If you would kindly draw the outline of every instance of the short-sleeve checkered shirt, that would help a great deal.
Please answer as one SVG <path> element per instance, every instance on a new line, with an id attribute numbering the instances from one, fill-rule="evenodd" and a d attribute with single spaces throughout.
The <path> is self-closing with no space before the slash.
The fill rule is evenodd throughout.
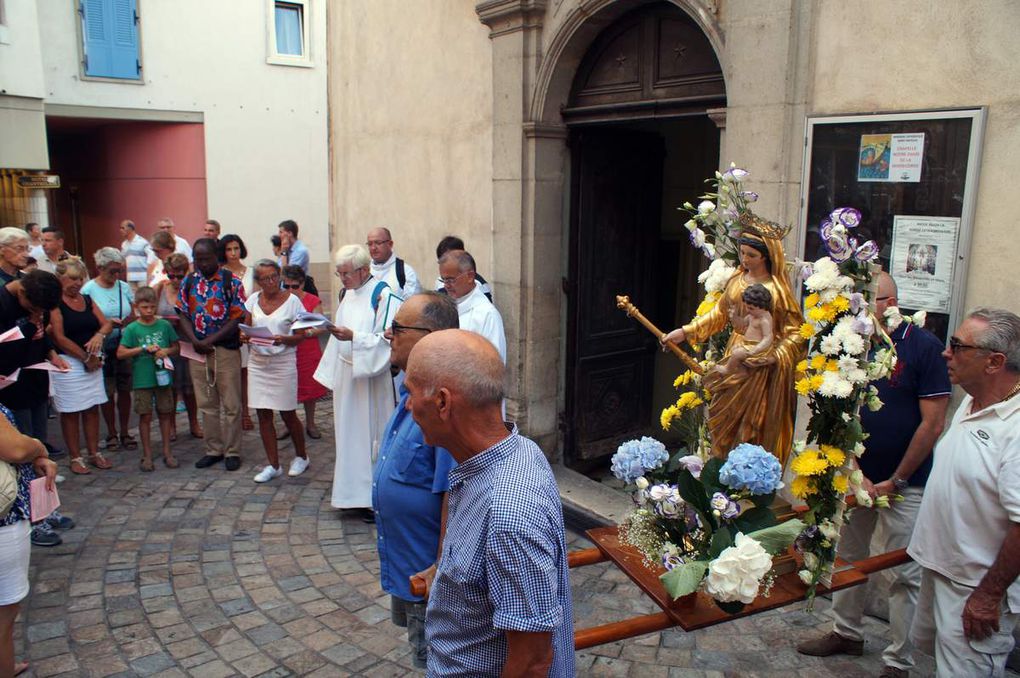
<path id="1" fill-rule="evenodd" d="M 442 556 L 428 602 L 426 632 L 429 645 L 428 676 L 499 676 L 507 656 L 505 631 L 551 632 L 554 657 L 548 676 L 563 677 L 574 676 L 573 616 L 561 501 L 551 468 L 537 445 L 514 430 L 507 438 L 450 471 L 448 518 Z"/>

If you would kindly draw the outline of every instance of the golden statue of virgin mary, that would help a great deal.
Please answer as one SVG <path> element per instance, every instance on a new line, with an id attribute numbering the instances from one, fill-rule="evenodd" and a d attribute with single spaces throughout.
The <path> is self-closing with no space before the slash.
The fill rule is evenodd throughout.
<path id="1" fill-rule="evenodd" d="M 741 232 L 738 240 L 740 265 L 729 281 L 717 305 L 709 312 L 667 335 L 666 341 L 700 343 L 726 328 L 732 315 L 743 317 L 748 313 L 743 300 L 744 290 L 758 282 L 771 292 L 773 341 L 766 350 L 749 356 L 742 362 L 746 370 L 733 370 L 724 375 L 718 375 L 710 382 L 711 399 L 708 415 L 708 424 L 714 455 L 724 459 L 736 445 L 746 442 L 760 445 L 773 454 L 784 464 L 791 450 L 796 396 L 793 386 L 796 366 L 806 353 L 805 339 L 799 333 L 804 320 L 787 276 L 782 238 L 786 231 L 783 227 L 760 218 L 745 210 L 740 217 Z M 735 326 L 720 361 L 729 358 L 733 348 L 746 343 L 740 329 Z"/>

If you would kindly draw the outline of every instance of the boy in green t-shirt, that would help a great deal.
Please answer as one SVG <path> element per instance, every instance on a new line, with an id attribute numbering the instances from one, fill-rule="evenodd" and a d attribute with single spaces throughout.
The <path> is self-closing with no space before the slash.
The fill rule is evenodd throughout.
<path id="1" fill-rule="evenodd" d="M 143 451 L 140 467 L 142 471 L 153 471 L 150 432 L 153 399 L 155 399 L 162 439 L 164 462 L 168 468 L 176 468 L 180 465 L 170 452 L 170 439 L 175 407 L 175 399 L 172 381 L 172 364 L 167 357 L 179 353 L 178 337 L 168 320 L 157 317 L 157 297 L 153 288 L 142 286 L 135 293 L 135 308 L 138 318 L 122 330 L 121 342 L 117 350 L 117 359 L 132 358 L 134 407 L 139 416 L 139 430 Z"/>

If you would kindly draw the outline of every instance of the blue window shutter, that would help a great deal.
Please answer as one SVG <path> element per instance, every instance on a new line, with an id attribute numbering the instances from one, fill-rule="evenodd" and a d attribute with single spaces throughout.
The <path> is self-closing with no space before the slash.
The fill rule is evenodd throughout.
<path id="1" fill-rule="evenodd" d="M 91 76 L 130 79 L 138 79 L 140 75 L 140 65 L 138 49 L 138 32 L 135 20 L 138 0 L 81 0 L 86 61 L 85 74 Z"/>

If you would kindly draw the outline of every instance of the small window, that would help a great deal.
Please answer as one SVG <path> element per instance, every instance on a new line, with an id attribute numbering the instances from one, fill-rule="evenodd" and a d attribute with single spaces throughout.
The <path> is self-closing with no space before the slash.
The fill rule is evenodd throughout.
<path id="1" fill-rule="evenodd" d="M 311 66 L 309 49 L 308 0 L 277 1 L 273 0 L 269 6 L 269 53 L 267 61 L 274 64 L 306 66 Z"/>

